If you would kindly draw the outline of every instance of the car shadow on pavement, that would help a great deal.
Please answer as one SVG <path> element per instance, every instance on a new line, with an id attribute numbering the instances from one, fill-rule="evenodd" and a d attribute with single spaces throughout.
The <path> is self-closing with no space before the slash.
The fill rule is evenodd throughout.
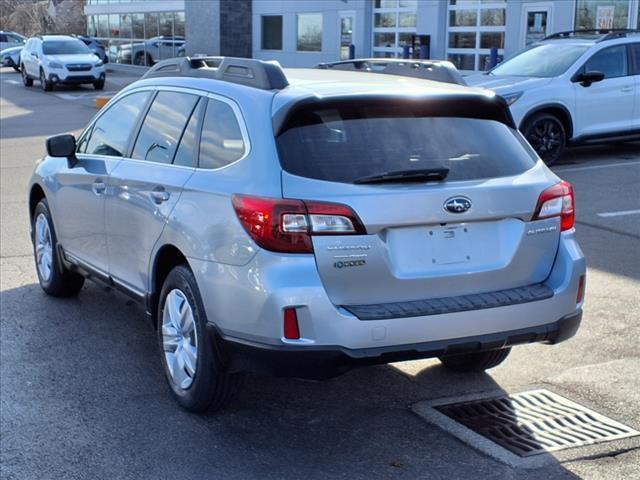
<path id="1" fill-rule="evenodd" d="M 404 373 L 403 365 L 364 367 L 328 381 L 316 382 L 246 375 L 241 389 L 224 411 L 198 416 L 182 411 L 170 396 L 160 365 L 155 334 L 138 307 L 120 296 L 88 282 L 77 298 L 63 300 L 46 297 L 34 283 L 1 292 L 1 389 L 2 393 L 3 471 L 18 478 L 46 476 L 52 478 L 208 478 L 212 475 L 225 478 L 394 478 L 521 478 L 576 478 L 555 461 L 536 471 L 513 468 L 484 455 L 412 413 L 410 405 L 421 400 L 486 391 L 500 391 L 500 386 L 487 374 L 462 375 L 448 372 L 435 361 L 425 361 L 415 375 Z"/>

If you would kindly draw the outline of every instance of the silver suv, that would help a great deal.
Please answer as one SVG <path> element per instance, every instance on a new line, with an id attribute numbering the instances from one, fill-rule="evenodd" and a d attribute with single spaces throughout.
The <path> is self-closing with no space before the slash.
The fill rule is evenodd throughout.
<path id="1" fill-rule="evenodd" d="M 435 357 L 456 371 L 479 371 L 501 364 L 513 345 L 534 342 L 553 344 L 571 337 L 580 325 L 585 284 L 585 261 L 574 235 L 574 197 L 572 187 L 549 171 L 516 129 L 505 101 L 491 93 L 456 85 L 380 74 L 316 69 L 283 70 L 277 65 L 256 60 L 225 58 L 178 58 L 156 64 L 143 78 L 116 95 L 76 140 L 69 134 L 47 140 L 48 155 L 37 164 L 29 189 L 29 205 L 38 278 L 46 294 L 69 297 L 80 292 L 85 278 L 105 282 L 143 303 L 157 330 L 160 356 L 172 394 L 183 408 L 196 412 L 223 405 L 240 372 L 249 370 L 287 376 L 326 378 L 358 365 Z"/>

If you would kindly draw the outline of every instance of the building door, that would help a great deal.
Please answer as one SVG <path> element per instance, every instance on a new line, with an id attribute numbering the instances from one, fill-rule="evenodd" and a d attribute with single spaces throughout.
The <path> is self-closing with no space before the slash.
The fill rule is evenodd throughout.
<path id="1" fill-rule="evenodd" d="M 553 3 L 537 3 L 525 3 L 522 8 L 521 47 L 525 47 L 531 44 L 541 40 L 546 36 L 552 33 Z"/>
<path id="2" fill-rule="evenodd" d="M 339 38 L 340 60 L 344 60 L 349 59 L 349 46 L 355 42 L 355 20 L 356 16 L 354 11 L 343 11 L 339 13 L 339 23 L 338 28 Z"/>

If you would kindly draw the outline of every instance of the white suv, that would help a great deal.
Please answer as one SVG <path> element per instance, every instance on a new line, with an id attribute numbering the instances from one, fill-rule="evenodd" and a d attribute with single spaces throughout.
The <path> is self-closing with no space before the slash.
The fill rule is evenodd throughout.
<path id="1" fill-rule="evenodd" d="M 23 49 L 20 56 L 20 65 L 24 86 L 33 86 L 33 79 L 39 79 L 43 90 L 49 91 L 57 84 L 93 84 L 95 89 L 100 90 L 104 88 L 106 73 L 102 60 L 95 54 L 81 41 L 73 37 L 60 35 L 44 35 L 30 38 Z"/>
<path id="2" fill-rule="evenodd" d="M 516 123 L 527 139 L 548 165 L 558 161 L 565 146 L 581 144 L 640 139 L 640 31 L 619 30 L 610 32 L 590 31 L 564 32 L 555 34 L 529 47 L 486 73 L 465 77 L 468 84 L 492 89 L 506 99 Z"/>

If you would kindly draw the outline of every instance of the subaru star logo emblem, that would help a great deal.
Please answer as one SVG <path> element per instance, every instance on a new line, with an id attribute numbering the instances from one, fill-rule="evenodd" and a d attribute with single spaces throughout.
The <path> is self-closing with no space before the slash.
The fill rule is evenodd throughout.
<path id="1" fill-rule="evenodd" d="M 471 208 L 471 202 L 468 198 L 464 197 L 454 197 L 445 201 L 444 206 L 445 210 L 452 213 L 461 213 L 465 212 Z"/>

